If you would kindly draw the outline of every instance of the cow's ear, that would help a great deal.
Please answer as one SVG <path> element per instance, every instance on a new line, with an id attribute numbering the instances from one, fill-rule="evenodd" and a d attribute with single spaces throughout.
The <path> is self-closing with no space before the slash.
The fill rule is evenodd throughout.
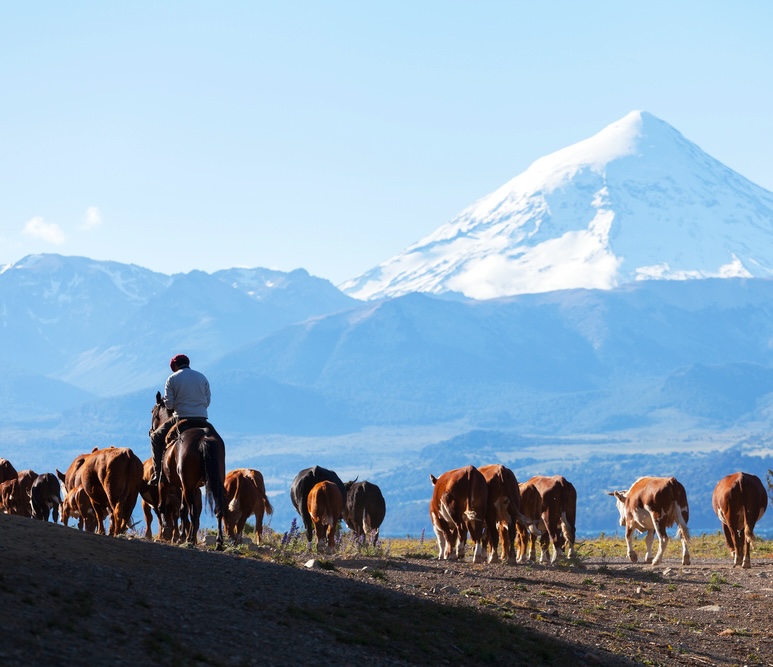
<path id="1" fill-rule="evenodd" d="M 433 486 L 436 484 L 437 480 L 437 478 L 433 475 L 430 472 L 430 479 Z"/>
<path id="2" fill-rule="evenodd" d="M 618 500 L 624 503 L 625 503 L 626 499 L 626 493 L 622 491 L 614 491 L 613 494 Z"/>

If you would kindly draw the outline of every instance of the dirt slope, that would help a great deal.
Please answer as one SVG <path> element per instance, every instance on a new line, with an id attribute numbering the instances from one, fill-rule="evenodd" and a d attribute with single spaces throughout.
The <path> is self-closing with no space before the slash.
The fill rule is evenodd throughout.
<path id="1" fill-rule="evenodd" d="M 71 528 L 0 514 L 0 664 L 73 665 L 283 665 L 320 664 L 423 665 L 427 664 L 550 665 L 624 665 L 628 664 L 705 665 L 773 664 L 773 560 L 753 559 L 752 571 L 732 571 L 726 561 L 699 561 L 687 568 L 679 567 L 675 548 L 663 569 L 625 563 L 622 559 L 584 559 L 580 567 L 513 566 L 439 562 L 425 558 L 332 558 L 321 563 L 333 569 L 303 567 L 308 555 L 295 557 L 296 565 L 272 562 L 270 551 L 225 553 L 86 534 Z"/>

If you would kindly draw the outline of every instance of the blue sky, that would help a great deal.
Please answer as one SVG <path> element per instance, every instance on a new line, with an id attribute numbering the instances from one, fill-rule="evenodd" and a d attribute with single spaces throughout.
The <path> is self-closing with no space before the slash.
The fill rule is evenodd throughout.
<path id="1" fill-rule="evenodd" d="M 773 191 L 773 2 L 527 2 L 262 3 L 258 2 L 78 2 L 2 3 L 0 11 L 0 265 L 32 253 L 51 252 L 132 263 L 166 273 L 257 265 L 289 271 L 300 267 L 336 283 L 357 276 L 434 230 L 468 205 L 524 170 L 534 159 L 588 137 L 635 108 L 648 111 L 665 120 L 714 157 L 761 186 Z"/>

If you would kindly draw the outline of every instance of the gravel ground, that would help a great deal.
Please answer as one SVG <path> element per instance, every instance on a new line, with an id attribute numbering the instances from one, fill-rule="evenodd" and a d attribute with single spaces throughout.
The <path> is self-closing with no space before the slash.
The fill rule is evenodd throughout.
<path id="1" fill-rule="evenodd" d="M 215 552 L 205 546 L 194 548 L 147 542 L 138 538 L 109 538 L 29 519 L 0 514 L 0 664 L 71 665 L 291 665 L 308 663 L 346 665 L 496 664 L 655 665 L 773 665 L 773 559 L 752 558 L 752 570 L 733 570 L 729 561 L 694 558 L 691 566 L 681 567 L 675 548 L 658 569 L 613 558 L 582 557 L 574 566 L 451 563 L 424 557 L 326 557 L 280 554 L 268 548 Z"/>

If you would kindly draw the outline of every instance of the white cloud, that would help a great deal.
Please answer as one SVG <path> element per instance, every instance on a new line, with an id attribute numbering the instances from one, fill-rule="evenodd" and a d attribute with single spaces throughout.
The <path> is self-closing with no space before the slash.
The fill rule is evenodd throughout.
<path id="1" fill-rule="evenodd" d="M 102 224 L 102 216 L 98 207 L 95 206 L 91 206 L 87 208 L 85 219 L 80 228 L 84 230 L 92 229 Z"/>
<path id="2" fill-rule="evenodd" d="M 55 223 L 46 223 L 42 217 L 35 217 L 30 220 L 24 225 L 23 232 L 26 235 L 56 245 L 62 245 L 65 241 L 65 235 L 61 228 Z"/>

